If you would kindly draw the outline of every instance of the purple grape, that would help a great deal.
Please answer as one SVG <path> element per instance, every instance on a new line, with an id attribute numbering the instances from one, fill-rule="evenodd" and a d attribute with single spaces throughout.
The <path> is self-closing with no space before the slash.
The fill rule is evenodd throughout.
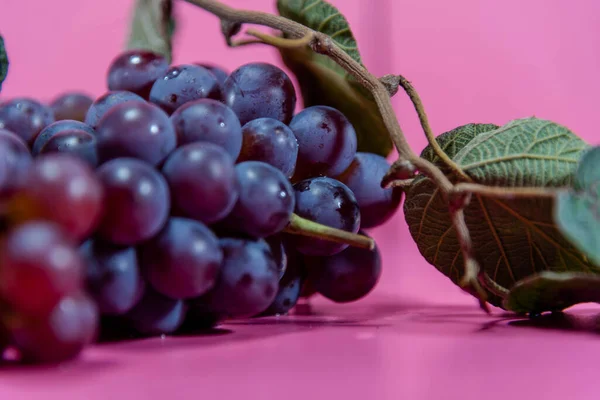
<path id="1" fill-rule="evenodd" d="M 298 142 L 294 134 L 288 126 L 277 120 L 270 118 L 260 118 L 249 122 L 242 127 L 243 138 L 243 142 L 241 151 L 237 161 L 239 162 L 252 160 L 265 162 L 275 167 L 283 172 L 286 177 L 291 178 L 295 169 L 298 152 Z"/>
<path id="2" fill-rule="evenodd" d="M 32 99 L 26 98 L 15 98 L 0 105 L 0 129 L 6 129 L 16 134 L 29 144 L 32 144 L 36 137 L 44 127 L 54 122 L 54 116 L 51 108 Z"/>
<path id="3" fill-rule="evenodd" d="M 224 86 L 223 85 L 229 74 L 221 67 L 210 64 L 202 63 L 198 63 L 194 64 L 203 67 L 207 69 L 214 74 L 220 86 Z"/>
<path id="4" fill-rule="evenodd" d="M 80 251 L 86 263 L 86 280 L 88 293 L 94 298 L 101 313 L 105 315 L 122 315 L 130 311 L 139 299 L 140 275 L 137 257 L 135 248 L 115 246 L 99 240 L 95 239 L 86 242 L 80 247 Z"/>
<path id="5" fill-rule="evenodd" d="M 131 311 L 126 316 L 133 327 L 140 333 L 144 335 L 157 335 L 175 332 L 182 325 L 186 312 L 186 307 L 183 301 L 169 298 L 148 287 L 147 286 L 141 299 Z"/>
<path id="6" fill-rule="evenodd" d="M 95 136 L 85 131 L 75 129 L 73 130 L 67 130 L 59 132 L 52 136 L 41 149 L 40 154 L 55 153 L 66 153 L 78 157 L 87 163 L 92 167 L 96 167 L 98 163 L 97 150 L 97 142 Z"/>
<path id="7" fill-rule="evenodd" d="M 137 49 L 124 52 L 119 55 L 112 61 L 107 74 L 107 85 L 110 90 L 114 91 L 119 90 L 130 91 L 148 100 L 151 89 L 155 81 L 164 75 L 169 67 L 168 61 L 162 56 L 156 53 L 150 51 Z"/>
<path id="8" fill-rule="evenodd" d="M 295 202 L 293 188 L 281 171 L 270 165 L 259 161 L 247 161 L 236 165 L 236 174 L 239 185 L 239 197 L 232 211 L 223 221 L 224 226 L 231 231 L 246 234 L 256 238 L 263 238 L 279 232 L 288 224 L 294 209 Z"/>
<path id="9" fill-rule="evenodd" d="M 248 317 L 256 315 L 267 309 L 274 299 L 278 289 L 278 282 L 279 278 L 277 268 L 268 244 L 263 240 L 256 241 L 230 238 L 221 239 L 221 245 L 224 256 L 220 275 L 214 288 L 204 296 L 194 301 L 196 307 L 200 306 L 211 314 L 226 317 Z"/>
<path id="10" fill-rule="evenodd" d="M 361 217 L 361 228 L 372 228 L 381 225 L 391 218 L 391 217 L 398 208 L 402 197 L 402 190 L 399 188 L 383 189 L 380 184 L 382 179 L 389 169 L 390 165 L 384 157 L 376 154 L 358 152 L 350 166 L 338 179 L 349 187 L 355 196 L 359 205 Z"/>
<path id="11" fill-rule="evenodd" d="M 150 165 L 140 160 L 128 158 L 121 158 L 109 161 L 98 168 L 97 173 L 104 186 L 105 194 L 105 211 L 97 231 L 100 237 L 112 243 L 120 245 L 134 245 L 149 239 L 158 233 L 167 221 L 170 207 L 170 197 L 167 183 L 162 175 Z"/>
<path id="12" fill-rule="evenodd" d="M 158 107 L 146 102 L 129 102 L 115 106 L 106 113 L 97 126 L 97 144 L 99 161 L 102 163 L 115 158 L 128 157 L 138 158 L 156 166 L 164 161 L 167 156 L 176 148 L 177 139 L 173 125 L 167 114 Z"/>
<path id="13" fill-rule="evenodd" d="M 357 141 L 355 130 L 346 117 L 340 112 L 333 108 L 325 106 L 313 106 L 303 110 L 295 116 L 289 124 L 298 141 L 299 149 L 294 181 L 317 176 L 327 176 L 334 177 L 345 171 L 350 165 L 356 153 Z"/>
<path id="14" fill-rule="evenodd" d="M 202 223 L 184 218 L 172 217 L 168 222 L 163 230 L 156 236 L 142 245 L 139 250 L 141 267 L 145 277 L 155 290 L 164 295 L 176 299 L 185 299 L 200 296 L 204 294 L 213 287 L 218 275 L 223 256 L 217 237 Z"/>
<path id="15" fill-rule="evenodd" d="M 210 143 L 199 142 L 186 145 L 179 148 L 169 156 L 161 170 L 169 184 L 174 208 L 190 218 L 196 219 L 207 224 L 212 224 L 222 219 L 230 213 L 238 197 L 238 186 L 234 162 L 227 152 L 222 147 Z"/>
<path id="16" fill-rule="evenodd" d="M 145 101 L 143 98 L 134 93 L 126 91 L 109 91 L 94 101 L 94 103 L 90 106 L 85 119 L 85 123 L 93 128 L 96 128 L 99 122 L 110 109 L 115 106 L 132 101 Z"/>
<path id="17" fill-rule="evenodd" d="M 84 122 L 89 109 L 93 102 L 92 98 L 86 94 L 77 92 L 69 92 L 60 95 L 51 102 L 50 107 L 52 108 L 56 121 L 63 120 L 74 120 Z"/>
<path id="18" fill-rule="evenodd" d="M 96 337 L 98 326 L 98 311 L 93 301 L 83 294 L 77 294 L 61 298 L 59 303 L 55 306 L 47 317 L 33 317 L 20 315 L 9 323 L 10 333 L 23 361 L 27 363 L 57 363 L 74 358 L 82 351 L 85 346 L 92 343 Z"/>
<path id="19" fill-rule="evenodd" d="M 291 120 L 296 104 L 296 95 L 292 82 L 286 73 L 276 66 L 265 63 L 250 63 L 242 66 L 232 72 L 223 85 L 223 98 L 226 104 L 234 110 L 243 125 L 252 120 L 263 117 L 273 118 L 287 123 Z"/>
<path id="20" fill-rule="evenodd" d="M 45 316 L 49 314 L 63 297 L 77 292 L 82 288 L 84 268 L 82 259 L 78 253 L 73 241 L 66 237 L 61 229 L 53 223 L 33 221 L 22 224 L 9 233 L 0 246 L 0 297 L 18 313 L 40 316 Z"/>
<path id="21" fill-rule="evenodd" d="M 39 154 L 41 149 L 48 141 L 52 137 L 59 132 L 77 130 L 84 131 L 95 136 L 95 130 L 90 126 L 82 122 L 74 120 L 62 120 L 52 123 L 43 129 L 36 138 L 32 147 L 32 154 L 35 156 Z"/>
<path id="22" fill-rule="evenodd" d="M 30 205 L 34 216 L 57 223 L 70 235 L 77 240 L 85 239 L 94 229 L 99 221 L 103 203 L 103 189 L 93 170 L 81 160 L 71 155 L 55 153 L 37 157 L 24 174 L 19 194 L 22 204 Z"/>
<path id="23" fill-rule="evenodd" d="M 296 304 L 300 296 L 306 273 L 303 263 L 303 256 L 290 249 L 286 249 L 288 262 L 288 267 L 285 272 L 279 283 L 279 289 L 275 298 L 269 307 L 261 315 L 266 316 L 287 314 Z"/>
<path id="24" fill-rule="evenodd" d="M 188 102 L 200 99 L 207 98 L 221 100 L 221 91 L 217 79 L 214 74 L 205 68 L 195 65 L 180 65 L 171 67 L 162 76 L 155 81 L 150 92 L 149 98 L 151 102 L 159 106 L 168 113 L 172 113 L 179 107 Z"/>
<path id="25" fill-rule="evenodd" d="M 171 119 L 176 129 L 178 140 L 178 146 L 200 141 L 205 142 L 210 142 L 222 146 L 231 156 L 235 160 L 239 155 L 242 144 L 242 129 L 239 120 L 235 114 L 230 108 L 219 102 L 211 99 L 202 99 L 186 103 L 179 108 L 172 114 Z"/>
<path id="26" fill-rule="evenodd" d="M 349 247 L 336 255 L 325 257 L 310 257 L 306 260 L 311 281 L 320 294 L 333 301 L 341 303 L 355 301 L 367 295 L 376 286 L 381 274 L 381 258 L 378 248 L 370 250 L 353 247 Z"/>
<path id="27" fill-rule="evenodd" d="M 281 235 L 276 235 L 266 238 L 265 240 L 269 246 L 275 262 L 276 262 L 277 268 L 279 274 L 279 278 L 282 278 L 285 273 L 289 261 L 287 255 L 283 239 Z"/>
<path id="28" fill-rule="evenodd" d="M 324 225 L 354 233 L 358 232 L 360 225 L 360 212 L 355 196 L 347 186 L 335 179 L 324 177 L 320 177 L 300 181 L 294 185 L 296 205 L 295 211 L 299 216 Z M 336 254 L 345 249 L 348 245 L 296 235 L 290 238 L 297 250 L 306 255 L 324 256 Z"/>
<path id="29" fill-rule="evenodd" d="M 32 161 L 32 157 L 25 141 L 15 134 L 7 130 L 0 129 L 0 196 L 12 194 L 17 187 L 23 175 Z"/>

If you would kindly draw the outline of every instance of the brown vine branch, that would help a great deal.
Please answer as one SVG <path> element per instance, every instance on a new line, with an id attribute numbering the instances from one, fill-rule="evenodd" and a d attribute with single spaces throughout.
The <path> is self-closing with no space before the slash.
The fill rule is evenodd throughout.
<path id="1" fill-rule="evenodd" d="M 370 92 L 377 106 L 385 126 L 399 154 L 399 161 L 405 161 L 413 165 L 418 172 L 430 178 L 448 199 L 454 191 L 454 185 L 439 168 L 432 163 L 418 156 L 411 148 L 396 117 L 391 101 L 389 88 L 343 50 L 327 35 L 309 28 L 301 24 L 280 16 L 262 12 L 234 9 L 215 0 L 184 0 L 190 3 L 196 5 L 220 18 L 222 26 L 227 42 L 231 44 L 231 36 L 237 33 L 242 24 L 251 24 L 265 26 L 281 31 L 290 39 L 299 39 L 312 35 L 308 45 L 315 52 L 329 57 L 352 76 Z M 444 161 L 461 176 L 465 173 L 444 153 L 437 143 L 429 125 L 422 103 L 415 90 L 405 78 L 399 77 L 398 82 L 407 92 L 414 104 L 429 141 L 440 158 Z M 478 297 L 483 308 L 485 304 L 485 293 L 478 280 L 472 277 L 477 276 L 479 266 L 468 251 L 465 260 L 465 280 Z M 453 214 L 453 222 L 457 232 L 458 241 L 465 244 L 465 248 L 470 247 L 470 236 L 464 220 L 464 214 L 461 209 Z"/>
<path id="2" fill-rule="evenodd" d="M 272 35 L 264 33 L 254 29 L 248 29 L 246 32 L 247 35 L 256 37 L 263 43 L 276 47 L 281 48 L 297 48 L 306 46 L 310 44 L 313 39 L 313 35 L 312 32 L 307 33 L 306 35 L 298 39 L 290 39 Z"/>
<path id="3" fill-rule="evenodd" d="M 559 188 L 535 187 L 501 187 L 489 186 L 473 183 L 459 183 L 455 185 L 455 192 L 477 194 L 483 196 L 509 199 L 526 197 L 539 197 L 554 198 L 559 191 Z"/>

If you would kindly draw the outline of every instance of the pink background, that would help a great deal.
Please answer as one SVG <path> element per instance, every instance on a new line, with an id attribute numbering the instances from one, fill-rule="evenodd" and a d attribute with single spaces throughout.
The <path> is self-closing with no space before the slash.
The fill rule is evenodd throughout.
<path id="1" fill-rule="evenodd" d="M 0 399 L 88 399 L 123 398 L 146 399 L 215 397 L 281 398 L 410 399 L 473 398 L 486 392 L 486 397 L 596 398 L 598 340 L 593 310 L 578 310 L 589 318 L 570 327 L 579 334 L 516 327 L 503 320 L 498 310 L 493 318 L 481 315 L 472 301 L 420 257 L 399 212 L 392 222 L 373 233 L 384 255 L 384 276 L 375 293 L 362 303 L 341 307 L 320 300 L 316 317 L 293 317 L 264 324 L 263 329 L 240 324 L 228 326 L 237 333 L 220 337 L 155 340 L 89 349 L 81 362 L 56 370 L 0 370 Z M 600 114 L 596 109 L 600 83 L 597 71 L 600 59 L 599 3 L 593 0 L 506 0 L 502 1 L 478 0 L 342 0 L 333 1 L 350 20 L 366 64 L 376 74 L 400 72 L 410 79 L 420 92 L 437 134 L 469 122 L 505 123 L 513 119 L 533 115 L 562 123 L 595 145 L 599 143 L 596 127 L 600 125 Z M 96 96 L 105 90 L 105 71 L 111 59 L 122 47 L 131 0 L 82 1 L 78 0 L 0 0 L 0 32 L 4 35 L 12 65 L 0 98 L 28 95 L 46 100 L 67 89 L 83 89 Z M 180 22 L 175 62 L 211 61 L 231 69 L 245 62 L 260 60 L 280 63 L 275 52 L 267 47 L 228 50 L 220 36 L 217 18 L 187 4 L 178 4 Z M 393 102 L 411 144 L 419 151 L 426 143 L 408 100 L 400 93 Z M 228 0 L 227 5 L 271 11 L 273 0 Z"/>

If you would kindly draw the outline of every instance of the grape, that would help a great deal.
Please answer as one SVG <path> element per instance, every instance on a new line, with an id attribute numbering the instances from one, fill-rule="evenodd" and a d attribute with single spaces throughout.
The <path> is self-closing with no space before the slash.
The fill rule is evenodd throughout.
<path id="1" fill-rule="evenodd" d="M 44 128 L 35 139 L 32 148 L 32 153 L 34 156 L 39 154 L 43 146 L 56 134 L 65 131 L 80 130 L 95 135 L 95 130 L 90 126 L 82 122 L 74 120 L 62 120 L 53 123 Z"/>
<path id="2" fill-rule="evenodd" d="M 275 235 L 267 238 L 265 240 L 268 244 L 270 248 L 273 258 L 276 263 L 279 276 L 280 280 L 285 273 L 289 261 L 284 244 L 282 237 L 279 235 Z"/>
<path id="3" fill-rule="evenodd" d="M 125 91 L 109 91 L 94 101 L 94 102 L 89 108 L 85 119 L 85 123 L 95 129 L 100 121 L 111 108 L 117 105 L 133 101 L 145 101 L 143 98 L 131 92 Z"/>
<path id="4" fill-rule="evenodd" d="M 48 154 L 36 158 L 24 175 L 22 187 L 20 191 L 20 201 L 24 204 L 29 204 L 34 215 L 57 223 L 69 234 L 76 239 L 82 239 L 91 233 L 98 223 L 102 209 L 103 195 L 102 185 L 90 167 L 81 160 L 70 155 L 64 154 Z"/>
<path id="5" fill-rule="evenodd" d="M 177 140 L 173 125 L 167 114 L 157 107 L 149 103 L 143 102 L 128 102 L 114 107 L 106 113 L 97 126 L 98 156 L 101 163 L 115 158 L 126 157 L 132 157 L 141 159 L 153 165 L 158 165 L 176 148 Z"/>
<path id="6" fill-rule="evenodd" d="M 177 133 L 178 145 L 183 145 L 198 141 L 209 142 L 222 146 L 231 156 L 235 160 L 239 155 L 242 144 L 242 129 L 239 120 L 235 114 L 230 108 L 219 102 L 211 99 L 201 99 L 186 103 L 174 112 L 171 117 Z"/>
<path id="7" fill-rule="evenodd" d="M 238 116 L 242 125 L 252 120 L 263 117 L 268 117 L 287 123 L 291 120 L 296 104 L 296 95 L 292 82 L 285 72 L 276 66 L 265 63 L 250 63 L 242 66 L 232 72 L 223 85 L 223 98 L 226 104 L 233 109 Z"/>
<path id="8" fill-rule="evenodd" d="M 98 163 L 97 150 L 97 142 L 95 136 L 85 131 L 74 129 L 59 132 L 52 136 L 48 141 L 41 149 L 40 154 L 55 153 L 66 153 L 78 157 L 86 162 L 92 167 L 96 167 Z"/>
<path id="9" fill-rule="evenodd" d="M 172 113 L 179 107 L 188 102 L 204 98 L 208 98 L 217 100 L 221 100 L 221 91 L 217 79 L 214 74 L 205 68 L 195 65 L 181 65 L 170 67 L 162 76 L 155 81 L 150 92 L 149 98 L 151 102 L 159 106 L 168 113 Z"/>
<path id="10" fill-rule="evenodd" d="M 350 166 L 338 179 L 349 187 L 356 197 L 360 210 L 362 228 L 372 228 L 380 225 L 389 220 L 399 206 L 402 196 L 402 192 L 400 188 L 383 189 L 380 184 L 385 174 L 389 170 L 390 166 L 384 157 L 376 154 L 358 152 Z"/>
<path id="11" fill-rule="evenodd" d="M 12 192 L 17 186 L 23 174 L 31 163 L 32 158 L 26 143 L 20 137 L 13 133 L 4 129 L 0 129 L 0 195 L 12 194 Z"/>
<path id="12" fill-rule="evenodd" d="M 355 130 L 346 117 L 336 109 L 325 106 L 313 106 L 303 110 L 293 118 L 289 125 L 298 140 L 299 150 L 294 181 L 317 176 L 337 176 L 346 170 L 350 165 L 356 153 L 357 141 Z"/>
<path id="13" fill-rule="evenodd" d="M 140 160 L 128 158 L 122 158 L 109 161 L 98 168 L 97 173 L 105 188 L 105 210 L 98 231 L 99 236 L 110 242 L 121 245 L 134 245 L 150 238 L 159 232 L 167 220 L 170 207 L 170 202 L 168 186 L 163 176 L 150 165 Z"/>
<path id="14" fill-rule="evenodd" d="M 205 308 L 215 314 L 227 317 L 249 317 L 263 312 L 272 302 L 278 290 L 278 275 L 277 266 L 267 243 L 263 240 L 256 241 L 232 238 L 225 238 L 220 240 L 224 256 L 220 274 L 216 284 L 210 292 L 201 298 Z"/>
<path id="15" fill-rule="evenodd" d="M 355 301 L 367 295 L 376 286 L 381 274 L 381 258 L 378 248 L 370 250 L 353 247 L 349 247 L 336 255 L 325 257 L 307 257 L 307 264 L 309 268 L 309 277 L 318 292 L 330 300 L 341 303 Z"/>
<path id="16" fill-rule="evenodd" d="M 324 177 L 319 177 L 300 181 L 294 185 L 296 204 L 295 213 L 302 217 L 324 225 L 354 233 L 358 231 L 360 224 L 360 212 L 355 196 L 347 186 L 335 179 Z M 321 256 L 332 255 L 343 250 L 348 245 L 323 240 L 300 236 L 295 236 L 291 238 L 297 250 L 304 254 L 309 255 Z"/>
<path id="17" fill-rule="evenodd" d="M 215 75 L 217 81 L 221 87 L 222 87 L 224 83 L 228 76 L 228 73 L 222 68 L 211 64 L 201 63 L 194 64 L 205 68 Z"/>
<path id="18" fill-rule="evenodd" d="M 216 222 L 224 218 L 232 209 L 238 197 L 238 185 L 235 170 L 234 162 L 226 151 L 219 146 L 209 143 L 197 142 L 180 147 L 167 159 L 162 169 L 171 190 L 173 206 L 187 216 L 209 224 Z"/>
<path id="19" fill-rule="evenodd" d="M 8 234 L 1 246 L 0 257 L 0 297 L 14 307 L 16 312 L 43 316 L 49 314 L 63 296 L 74 293 L 82 287 L 83 275 L 83 261 L 77 251 L 73 242 L 64 235 L 57 225 L 47 222 L 32 221 L 20 225 Z"/>
<path id="20" fill-rule="evenodd" d="M 6 129 L 16 134 L 29 144 L 31 144 L 42 129 L 46 126 L 54 122 L 54 116 L 51 108 L 32 99 L 26 98 L 15 98 L 0 105 L 0 129 Z"/>
<path id="21" fill-rule="evenodd" d="M 12 338 L 19 351 L 24 362 L 48 363 L 56 363 L 68 360 L 77 356 L 85 346 L 92 343 L 96 337 L 98 325 L 98 314 L 95 304 L 86 296 L 82 294 L 63 297 L 60 301 L 51 311 L 47 317 L 39 317 L 19 316 L 9 323 Z"/>
<path id="22" fill-rule="evenodd" d="M 217 237 L 203 223 L 183 218 L 173 217 L 168 222 L 164 229 L 156 236 L 143 244 L 140 248 L 140 262 L 143 273 L 155 290 L 162 294 L 174 299 L 196 297 L 205 293 L 214 286 L 219 271 L 223 256 Z"/>
<path id="23" fill-rule="evenodd" d="M 243 141 L 241 152 L 238 158 L 238 162 L 253 160 L 265 162 L 277 168 L 283 172 L 286 177 L 291 178 L 295 169 L 298 152 L 298 141 L 289 127 L 277 120 L 270 118 L 260 118 L 249 122 L 242 127 Z"/>
<path id="24" fill-rule="evenodd" d="M 139 299 L 140 275 L 136 250 L 132 247 L 123 247 L 112 245 L 97 239 L 93 239 L 86 242 L 80 247 L 80 251 L 86 263 L 86 277 L 87 289 L 96 302 L 101 313 L 105 315 L 121 315 L 129 311 Z"/>
<path id="25" fill-rule="evenodd" d="M 134 49 L 122 53 L 112 60 L 107 75 L 107 85 L 110 90 L 114 91 L 119 90 L 130 91 L 146 99 L 149 97 L 151 88 L 155 81 L 164 75 L 169 67 L 168 61 L 162 56 L 150 51 L 138 49 Z"/>
<path id="26" fill-rule="evenodd" d="M 288 267 L 285 272 L 279 283 L 279 289 L 275 298 L 267 310 L 262 313 L 264 316 L 285 314 L 295 306 L 300 296 L 305 276 L 305 272 L 303 262 L 303 257 L 290 249 L 286 249 L 289 254 L 287 255 L 288 263 Z"/>
<path id="27" fill-rule="evenodd" d="M 177 330 L 183 322 L 186 312 L 186 307 L 183 301 L 172 299 L 162 295 L 147 286 L 141 299 L 131 311 L 126 316 L 134 328 L 140 333 L 144 335 L 155 335 L 171 333 Z"/>
<path id="28" fill-rule="evenodd" d="M 60 95 L 51 102 L 50 107 L 52 108 L 56 121 L 63 120 L 74 120 L 83 122 L 89 109 L 93 102 L 93 99 L 86 94 L 75 92 L 70 92 Z"/>
<path id="29" fill-rule="evenodd" d="M 257 161 L 247 161 L 236 165 L 236 174 L 239 185 L 239 197 L 231 213 L 223 220 L 223 224 L 232 231 L 249 235 L 256 238 L 263 238 L 279 232 L 288 224 L 294 209 L 294 194 L 292 186 L 282 172 L 268 164 Z"/>

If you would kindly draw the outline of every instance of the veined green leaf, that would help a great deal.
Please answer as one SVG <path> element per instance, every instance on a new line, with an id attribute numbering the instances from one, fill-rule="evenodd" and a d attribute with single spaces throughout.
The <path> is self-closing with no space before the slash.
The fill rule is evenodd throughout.
<path id="1" fill-rule="evenodd" d="M 8 72 L 9 62 L 7 54 L 5 47 L 4 40 L 2 36 L 0 36 L 0 92 L 1 90 L 3 81 L 5 80 Z"/>

